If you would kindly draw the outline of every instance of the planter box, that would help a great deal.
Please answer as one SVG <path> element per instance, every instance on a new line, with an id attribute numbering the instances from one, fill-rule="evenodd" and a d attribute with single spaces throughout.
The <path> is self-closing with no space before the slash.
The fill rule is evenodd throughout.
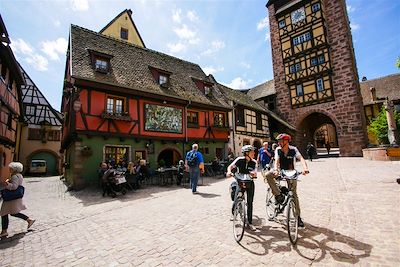
<path id="1" fill-rule="evenodd" d="M 371 148 L 363 149 L 363 158 L 370 160 L 383 161 L 400 161 L 400 148 L 394 147 L 379 147 L 377 148 Z"/>

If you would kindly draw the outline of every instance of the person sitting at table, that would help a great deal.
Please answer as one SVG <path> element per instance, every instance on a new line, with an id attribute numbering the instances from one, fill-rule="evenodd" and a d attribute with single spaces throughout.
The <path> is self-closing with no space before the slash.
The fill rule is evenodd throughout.
<path id="1" fill-rule="evenodd" d="M 211 166 L 214 173 L 216 174 L 220 172 L 220 161 L 218 157 L 216 156 L 212 162 L 212 165 Z"/>
<path id="2" fill-rule="evenodd" d="M 126 174 L 125 175 L 127 180 L 132 186 L 135 190 L 139 189 L 139 182 L 138 175 L 136 171 L 136 166 L 134 162 L 129 162 L 127 168 Z"/>
<path id="3" fill-rule="evenodd" d="M 178 164 L 177 180 L 177 184 L 178 186 L 182 184 L 182 180 L 184 175 L 185 165 L 183 160 L 180 160 Z"/>

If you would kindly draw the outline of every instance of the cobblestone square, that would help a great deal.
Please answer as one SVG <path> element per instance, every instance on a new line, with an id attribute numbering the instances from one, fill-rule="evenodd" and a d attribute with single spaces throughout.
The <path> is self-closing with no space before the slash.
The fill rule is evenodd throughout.
<path id="1" fill-rule="evenodd" d="M 16 218 L 10 218 L 9 237 L 0 241 L 0 266 L 146 266 L 306 266 L 310 265 L 323 266 L 400 266 L 400 185 L 395 182 L 400 176 L 400 163 L 371 161 L 360 158 L 321 158 L 308 163 L 311 173 L 307 176 L 302 176 L 298 188 L 305 229 L 300 230 L 300 238 L 295 248 L 290 243 L 281 218 L 274 222 L 267 221 L 264 203 L 266 188 L 260 173 L 257 179 L 254 206 L 254 222 L 257 232 L 246 231 L 240 244 L 236 243 L 233 238 L 229 212 L 231 203 L 228 190 L 231 178 L 204 178 L 204 185 L 199 187 L 200 194 L 193 195 L 189 189 L 177 186 L 149 187 L 114 198 L 102 197 L 100 190 L 88 189 L 76 192 L 67 192 L 66 187 L 58 177 L 25 179 L 26 193 L 24 200 L 28 208 L 25 213 L 37 220 L 30 231 L 26 232 L 26 223 Z"/>

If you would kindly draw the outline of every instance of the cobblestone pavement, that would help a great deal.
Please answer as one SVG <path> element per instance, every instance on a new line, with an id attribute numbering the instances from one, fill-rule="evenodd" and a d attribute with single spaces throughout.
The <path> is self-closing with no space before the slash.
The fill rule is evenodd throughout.
<path id="1" fill-rule="evenodd" d="M 0 241 L 0 266 L 196 266 L 305 266 L 309 265 L 324 266 L 400 266 L 400 185 L 396 183 L 396 178 L 400 177 L 400 163 L 368 161 L 361 158 L 324 158 L 309 162 L 311 173 L 299 183 L 299 194 L 305 228 L 300 231 L 300 238 L 295 248 L 290 244 L 282 222 L 283 217 L 274 222 L 266 220 L 264 202 L 266 187 L 260 175 L 256 182 L 254 217 L 253 221 L 258 229 L 255 233 L 247 231 L 240 244 L 234 241 L 229 217 L 230 203 L 228 188 L 231 180 L 224 178 L 205 178 L 204 185 L 199 187 L 200 194 L 194 195 L 186 188 L 174 186 L 164 187 L 148 187 L 114 199 L 102 197 L 100 191 L 90 190 L 75 192 L 66 192 L 66 187 L 57 177 L 25 179 L 26 191 L 25 202 L 28 207 L 26 214 L 37 220 L 30 231 L 26 232 L 26 223 L 16 218 L 10 218 L 9 237 Z"/>

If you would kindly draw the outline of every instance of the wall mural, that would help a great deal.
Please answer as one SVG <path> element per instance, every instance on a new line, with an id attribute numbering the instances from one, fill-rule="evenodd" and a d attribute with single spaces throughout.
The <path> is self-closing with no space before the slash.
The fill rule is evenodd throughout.
<path id="1" fill-rule="evenodd" d="M 182 133 L 182 109 L 177 109 L 177 108 L 155 105 L 149 104 L 145 104 L 145 130 L 148 131 L 171 132 L 174 133 Z"/>

